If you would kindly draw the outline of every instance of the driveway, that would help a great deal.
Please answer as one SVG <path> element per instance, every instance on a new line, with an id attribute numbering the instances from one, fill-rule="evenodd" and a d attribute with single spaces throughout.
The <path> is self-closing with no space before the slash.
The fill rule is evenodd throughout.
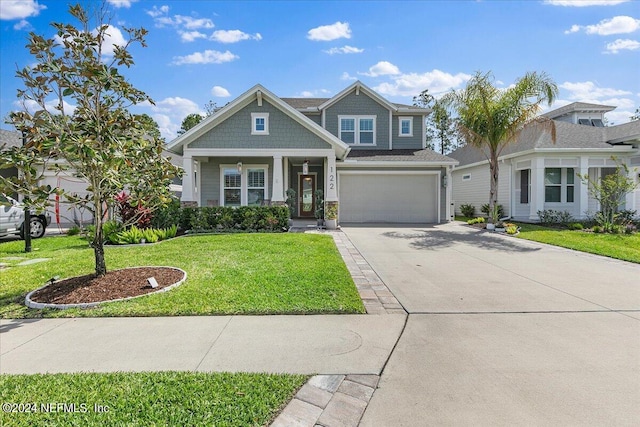
<path id="1" fill-rule="evenodd" d="M 342 229 L 410 314 L 406 327 L 383 373 L 380 384 L 362 420 L 362 426 L 470 425 L 637 425 L 640 419 L 640 266 L 508 237 L 493 235 L 457 224 L 430 227 L 370 228 L 348 227 Z"/>

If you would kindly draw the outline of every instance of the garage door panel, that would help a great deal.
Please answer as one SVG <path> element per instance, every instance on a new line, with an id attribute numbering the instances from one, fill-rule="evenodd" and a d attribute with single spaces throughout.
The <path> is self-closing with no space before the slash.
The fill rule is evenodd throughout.
<path id="1" fill-rule="evenodd" d="M 414 174 L 341 174 L 339 183 L 340 199 L 340 222 L 359 222 L 432 223 L 437 222 L 437 175 Z"/>

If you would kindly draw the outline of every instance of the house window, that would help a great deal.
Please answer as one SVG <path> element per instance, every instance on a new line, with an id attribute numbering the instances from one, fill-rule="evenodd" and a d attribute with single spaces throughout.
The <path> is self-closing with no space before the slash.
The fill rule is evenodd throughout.
<path id="1" fill-rule="evenodd" d="M 470 181 L 471 179 L 471 174 L 467 174 L 462 176 L 462 181 Z"/>
<path id="2" fill-rule="evenodd" d="M 260 168 L 261 169 L 247 169 L 247 204 L 250 206 L 260 206 L 265 198 L 265 170 Z"/>
<path id="3" fill-rule="evenodd" d="M 411 117 L 400 117 L 399 120 L 399 136 L 403 137 L 409 137 L 413 136 L 413 118 Z"/>
<path id="4" fill-rule="evenodd" d="M 268 196 L 267 178 L 268 170 L 268 166 L 264 165 L 244 165 L 240 173 L 236 165 L 221 165 L 221 178 L 222 206 L 260 206 Z"/>
<path id="5" fill-rule="evenodd" d="M 353 116 L 347 117 L 339 116 L 339 137 L 344 143 L 355 145 L 376 145 L 375 116 Z"/>
<path id="6" fill-rule="evenodd" d="M 575 185 L 575 172 L 573 168 L 545 168 L 545 202 L 554 203 L 574 203 Z"/>
<path id="7" fill-rule="evenodd" d="M 269 113 L 251 113 L 252 127 L 251 135 L 269 135 Z"/>
<path id="8" fill-rule="evenodd" d="M 529 204 L 530 184 L 529 179 L 530 171 L 527 169 L 520 171 L 520 204 Z"/>
<path id="9" fill-rule="evenodd" d="M 230 168 L 223 171 L 224 199 L 223 206 L 241 206 L 241 198 L 242 176 L 235 168 L 230 170 Z"/>

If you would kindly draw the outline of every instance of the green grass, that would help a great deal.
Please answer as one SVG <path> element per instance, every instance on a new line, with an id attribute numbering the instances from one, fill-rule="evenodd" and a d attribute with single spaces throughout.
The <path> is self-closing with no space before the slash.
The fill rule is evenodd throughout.
<path id="1" fill-rule="evenodd" d="M 178 238 L 152 245 L 123 247 L 112 246 L 105 248 L 108 269 L 150 265 L 180 267 L 188 273 L 188 279 L 183 285 L 173 290 L 128 301 L 105 304 L 95 309 L 33 310 L 26 308 L 23 303 L 27 293 L 41 286 L 53 276 L 68 277 L 92 273 L 94 268 L 93 252 L 81 236 L 49 237 L 33 241 L 34 252 L 24 254 L 24 241 L 0 242 L 0 261 L 11 266 L 0 270 L 0 318 L 103 316 L 157 316 L 176 315 L 354 313 L 365 313 L 364 308 L 353 281 L 330 236 L 298 233 L 285 234 L 245 234 L 203 235 Z M 7 260 L 7 257 L 51 258 L 50 261 L 24 266 L 16 266 L 21 260 Z"/>
<path id="2" fill-rule="evenodd" d="M 518 224 L 522 227 L 517 237 L 525 239 L 549 244 L 594 254 L 606 256 L 636 263 L 640 263 L 640 232 L 632 235 L 620 234 L 606 234 L 550 228 L 531 224 Z"/>
<path id="3" fill-rule="evenodd" d="M 7 413 L 5 405 L 0 413 L 0 425 L 5 426 L 168 426 L 263 426 L 270 422 L 307 380 L 306 376 L 294 375 L 164 372 L 154 373 L 99 373 L 24 375 L 0 375 L 0 402 L 30 404 L 20 409 L 37 409 L 36 413 Z M 103 408 L 103 412 L 95 412 L 96 404 Z M 60 412 L 43 412 L 52 407 Z M 65 413 L 65 407 L 56 404 L 67 404 Z"/>

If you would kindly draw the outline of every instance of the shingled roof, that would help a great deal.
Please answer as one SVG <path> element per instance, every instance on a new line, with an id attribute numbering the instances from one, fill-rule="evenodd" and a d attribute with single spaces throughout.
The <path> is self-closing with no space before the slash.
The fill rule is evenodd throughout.
<path id="1" fill-rule="evenodd" d="M 17 147 L 22 145 L 22 136 L 20 132 L 0 129 L 0 148 L 4 148 L 6 149 L 12 147 Z"/>
<path id="2" fill-rule="evenodd" d="M 554 121 L 556 128 L 556 139 L 555 144 L 552 140 L 550 132 L 531 127 L 523 132 L 516 142 L 508 145 L 503 149 L 501 156 L 537 149 L 613 149 L 612 145 L 608 141 L 625 138 L 625 136 L 636 139 L 640 137 L 640 122 L 633 122 L 622 125 L 601 128 L 558 121 Z M 487 160 L 487 155 L 481 150 L 472 146 L 463 146 L 448 155 L 459 161 L 462 166 Z"/>
<path id="3" fill-rule="evenodd" d="M 332 98 L 282 98 L 280 99 L 294 108 L 301 111 L 306 111 L 316 109 L 321 105 L 330 100 Z M 420 113 L 424 113 L 425 109 L 418 107 L 405 104 L 397 103 L 390 103 L 398 108 L 407 109 L 414 109 Z"/>
<path id="4" fill-rule="evenodd" d="M 458 161 L 429 149 L 414 150 L 408 149 L 394 149 L 392 150 L 351 150 L 346 160 L 367 161 L 407 162 L 427 162 L 450 163 L 454 164 Z"/>

